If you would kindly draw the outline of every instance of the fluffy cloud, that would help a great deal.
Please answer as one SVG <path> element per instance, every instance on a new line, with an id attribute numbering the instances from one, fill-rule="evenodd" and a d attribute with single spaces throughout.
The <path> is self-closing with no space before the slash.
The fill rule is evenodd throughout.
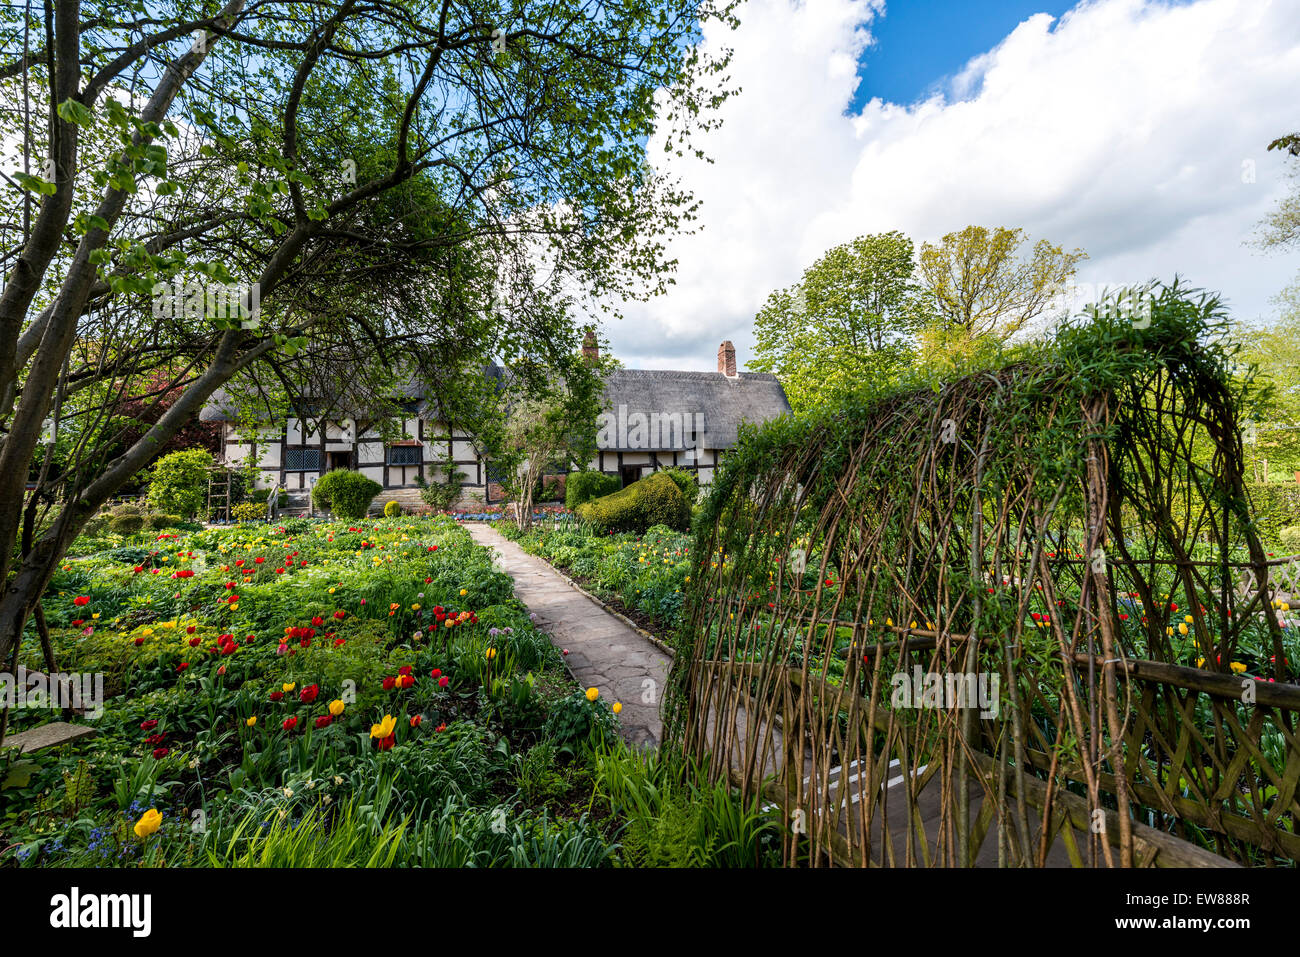
<path id="1" fill-rule="evenodd" d="M 1046 14 L 1031 17 L 921 103 L 902 105 L 872 100 L 857 115 L 846 112 L 859 82 L 857 65 L 883 4 L 877 0 L 748 0 L 739 31 L 706 35 L 704 42 L 734 47 L 732 75 L 743 91 L 724 106 L 724 125 L 702 142 L 714 164 L 674 158 L 661 164 L 703 200 L 702 231 L 671 243 L 680 265 L 670 294 L 628 310 L 628 319 L 609 328 L 614 351 L 634 367 L 711 368 L 718 341 L 733 338 L 743 363 L 752 352 L 751 319 L 771 289 L 790 284 L 827 247 L 865 233 L 899 228 L 920 243 L 971 223 L 1016 226 L 1091 255 L 1078 278 L 1101 286 L 1181 275 L 1196 285 L 1220 290 L 1243 318 L 1267 313 L 1269 298 L 1295 275 L 1297 262 L 1246 246 L 1257 224 L 1285 190 L 1282 159 L 1263 149 L 1272 138 L 1295 127 L 1296 78 L 1300 75 L 1300 21 L 1294 0 L 1207 0 L 1176 4 L 1131 0 L 1092 0 L 1055 21 Z M 649 156 L 665 156 L 652 142 Z"/>

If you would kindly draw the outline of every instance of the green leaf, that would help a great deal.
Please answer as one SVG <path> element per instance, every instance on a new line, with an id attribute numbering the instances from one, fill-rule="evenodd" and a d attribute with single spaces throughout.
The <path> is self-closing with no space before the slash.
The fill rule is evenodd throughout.
<path id="1" fill-rule="evenodd" d="M 57 115 L 66 122 L 72 122 L 83 128 L 88 128 L 93 121 L 93 116 L 88 108 L 77 100 L 70 98 L 57 106 Z"/>
<path id="2" fill-rule="evenodd" d="M 47 181 L 35 175 L 18 172 L 14 177 L 23 188 L 40 195 L 54 195 L 57 190 L 56 184 Z"/>

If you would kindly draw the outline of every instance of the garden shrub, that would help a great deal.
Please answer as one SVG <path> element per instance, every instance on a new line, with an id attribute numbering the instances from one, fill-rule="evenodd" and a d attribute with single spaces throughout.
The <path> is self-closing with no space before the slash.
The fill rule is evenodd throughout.
<path id="1" fill-rule="evenodd" d="M 144 518 L 138 514 L 123 514 L 113 516 L 109 521 L 109 528 L 111 532 L 121 535 L 131 535 L 137 533 L 143 528 Z"/>
<path id="2" fill-rule="evenodd" d="M 209 478 L 209 471 L 213 463 L 212 454 L 200 449 L 172 453 L 161 458 L 155 463 L 147 497 L 149 508 L 166 513 L 174 513 L 184 517 L 194 516 L 203 507 Z"/>
<path id="3" fill-rule="evenodd" d="M 158 531 L 170 528 L 174 528 L 181 524 L 182 520 L 180 516 L 176 515 L 159 513 L 154 513 L 143 517 L 143 528 Z"/>
<path id="4" fill-rule="evenodd" d="M 233 506 L 231 512 L 234 520 L 241 523 L 252 522 L 262 519 L 266 514 L 266 505 L 255 502 L 246 502 Z"/>
<path id="5" fill-rule="evenodd" d="M 571 473 L 566 479 L 565 504 L 570 509 L 575 509 L 580 505 L 590 500 L 611 494 L 619 490 L 621 482 L 618 476 L 592 470 Z"/>
<path id="6" fill-rule="evenodd" d="M 677 484 L 684 497 L 688 507 L 694 507 L 698 499 L 700 488 L 696 473 L 685 469 L 677 468 L 669 468 L 662 471 L 667 475 Z"/>
<path id="7" fill-rule="evenodd" d="M 383 490 L 381 485 L 360 473 L 345 469 L 336 469 L 321 477 L 312 490 L 312 504 L 340 518 L 364 518 L 372 501 Z"/>
<path id="8" fill-rule="evenodd" d="M 1290 526 L 1300 525 L 1300 485 L 1269 484 L 1249 486 L 1248 491 L 1259 535 L 1266 545 L 1279 544 L 1281 531 Z"/>
<path id="9" fill-rule="evenodd" d="M 400 516 L 403 511 L 402 507 L 398 501 L 391 500 L 384 505 L 383 512 L 384 516 L 388 518 L 392 518 Z"/>
<path id="10" fill-rule="evenodd" d="M 534 488 L 533 499 L 534 503 L 547 502 L 559 502 L 565 500 L 566 492 L 566 479 L 562 476 L 539 476 Z"/>
<path id="11" fill-rule="evenodd" d="M 690 523 L 690 510 L 678 485 L 671 477 L 662 472 L 657 472 L 612 494 L 585 503 L 578 508 L 579 516 L 591 522 L 603 531 L 623 531 L 642 532 L 654 525 L 663 525 L 677 529 L 686 529 Z"/>
<path id="12" fill-rule="evenodd" d="M 1282 547 L 1290 554 L 1295 554 L 1300 553 L 1300 526 L 1293 525 L 1281 529 L 1279 536 Z"/>

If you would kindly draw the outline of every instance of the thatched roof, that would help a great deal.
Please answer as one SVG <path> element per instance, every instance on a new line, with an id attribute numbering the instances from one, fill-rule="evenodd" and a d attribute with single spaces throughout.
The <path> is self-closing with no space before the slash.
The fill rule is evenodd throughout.
<path id="1" fill-rule="evenodd" d="M 741 423 L 760 423 L 790 412 L 790 407 L 779 381 L 772 374 L 743 372 L 733 377 L 717 372 L 704 372 L 624 369 L 606 373 L 604 395 L 607 410 L 616 416 L 621 405 L 631 414 L 689 415 L 703 413 L 704 433 L 697 439 L 703 448 L 719 449 L 734 446 Z M 232 397 L 226 389 L 218 389 L 200 413 L 201 421 L 234 421 L 246 402 L 255 411 L 266 404 L 259 396 Z M 429 418 L 437 417 L 436 402 L 416 378 L 411 380 L 399 392 L 415 403 L 412 413 Z M 501 380 L 506 372 L 499 364 L 485 367 L 485 377 Z M 610 451 L 633 449 L 624 440 L 627 436 L 618 436 L 619 441 L 601 447 Z M 339 415 L 348 416 L 347 401 L 327 403 Z"/>
<path id="2" fill-rule="evenodd" d="M 607 408 L 616 415 L 620 405 L 626 406 L 628 414 L 704 414 L 704 434 L 698 438 L 703 448 L 718 449 L 727 448 L 735 444 L 739 427 L 742 423 L 758 424 L 790 412 L 791 408 L 777 377 L 771 374 L 742 372 L 733 377 L 717 372 L 703 372 L 624 369 L 612 371 L 606 375 L 604 394 Z M 609 451 L 626 450 L 633 448 L 621 440 L 604 448 Z"/>

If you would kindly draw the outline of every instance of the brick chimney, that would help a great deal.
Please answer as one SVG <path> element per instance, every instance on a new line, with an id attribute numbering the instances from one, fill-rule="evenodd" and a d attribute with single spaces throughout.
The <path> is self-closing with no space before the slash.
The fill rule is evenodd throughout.
<path id="1" fill-rule="evenodd" d="M 724 340 L 720 345 L 717 356 L 718 362 L 718 372 L 733 378 L 737 376 L 736 358 L 734 344 L 729 340 Z"/>
<path id="2" fill-rule="evenodd" d="M 598 343 L 593 330 L 588 329 L 583 340 L 582 350 L 583 362 L 589 367 L 594 367 L 598 364 L 600 355 Z"/>

